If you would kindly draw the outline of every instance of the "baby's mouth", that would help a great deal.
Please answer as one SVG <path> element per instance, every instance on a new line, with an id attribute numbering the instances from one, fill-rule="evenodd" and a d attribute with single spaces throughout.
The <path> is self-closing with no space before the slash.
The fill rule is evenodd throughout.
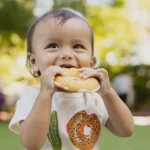
<path id="1" fill-rule="evenodd" d="M 78 68 L 74 66 L 69 64 L 63 64 L 61 65 L 60 66 L 60 67 L 65 68 Z"/>

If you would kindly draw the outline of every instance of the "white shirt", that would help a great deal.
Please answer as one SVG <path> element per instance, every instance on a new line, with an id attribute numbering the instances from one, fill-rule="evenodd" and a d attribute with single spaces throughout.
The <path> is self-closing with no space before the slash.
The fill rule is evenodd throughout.
<path id="1" fill-rule="evenodd" d="M 87 150 L 99 150 L 99 146 L 101 131 L 102 128 L 105 124 L 108 118 L 108 114 L 102 99 L 96 92 L 92 93 L 74 93 L 56 92 L 52 98 L 52 108 L 50 126 L 48 136 L 41 150 L 76 150 L 85 148 Z M 22 96 L 18 101 L 16 107 L 16 111 L 9 125 L 9 129 L 18 134 L 20 133 L 20 121 L 26 119 L 31 110 L 38 95 L 40 87 L 27 87 L 24 91 Z"/>

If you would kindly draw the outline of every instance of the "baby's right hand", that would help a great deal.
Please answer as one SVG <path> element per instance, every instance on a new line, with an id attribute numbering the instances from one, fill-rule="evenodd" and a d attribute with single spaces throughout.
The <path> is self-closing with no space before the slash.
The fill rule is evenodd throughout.
<path id="1" fill-rule="evenodd" d="M 45 71 L 41 73 L 40 79 L 41 83 L 41 90 L 46 90 L 50 92 L 50 94 L 52 94 L 56 91 L 56 87 L 54 85 L 54 79 L 57 74 L 59 74 L 63 76 L 64 74 L 64 72 L 62 68 L 58 66 L 52 66 L 48 67 Z"/>

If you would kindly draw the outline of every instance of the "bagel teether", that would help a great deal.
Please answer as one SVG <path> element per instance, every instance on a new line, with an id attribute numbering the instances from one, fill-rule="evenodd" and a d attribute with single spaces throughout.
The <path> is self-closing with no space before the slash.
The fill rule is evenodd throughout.
<path id="1" fill-rule="evenodd" d="M 85 79 L 80 76 L 80 71 L 79 73 L 78 69 L 74 68 L 63 68 L 65 72 L 66 75 L 65 76 L 61 76 L 59 75 L 55 77 L 54 82 L 54 83 L 56 87 L 64 89 L 68 91 L 74 92 L 91 91 L 91 92 L 96 91 L 100 88 L 100 86 L 98 82 L 95 78 L 89 78 Z"/>

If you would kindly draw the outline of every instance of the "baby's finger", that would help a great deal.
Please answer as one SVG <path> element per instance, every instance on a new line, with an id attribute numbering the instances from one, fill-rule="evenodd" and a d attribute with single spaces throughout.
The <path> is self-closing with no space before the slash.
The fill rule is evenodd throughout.
<path id="1" fill-rule="evenodd" d="M 90 68 L 87 67 L 82 67 L 84 68 L 79 68 L 78 71 L 81 72 L 85 71 L 86 70 Z"/>
<path id="2" fill-rule="evenodd" d="M 109 77 L 108 76 L 108 72 L 106 71 L 98 71 L 99 73 L 99 78 L 98 76 L 99 80 L 104 81 L 108 79 Z"/>
<path id="3" fill-rule="evenodd" d="M 59 67 L 61 68 L 56 69 L 56 75 L 60 74 L 59 75 L 65 76 L 65 70 L 64 72 L 63 68 Z"/>
<path id="4" fill-rule="evenodd" d="M 107 70 L 103 68 L 99 68 L 98 70 L 97 68 L 97 71 L 101 72 L 107 75 L 108 75 L 108 74 Z"/>
<path id="5" fill-rule="evenodd" d="M 81 76 L 82 77 L 87 75 L 92 72 L 93 72 L 93 69 L 89 68 L 86 69 L 80 74 Z"/>
<path id="6" fill-rule="evenodd" d="M 104 79 L 104 74 L 101 72 L 99 75 L 99 79 L 102 80 Z"/>
<path id="7" fill-rule="evenodd" d="M 86 75 L 85 73 L 83 77 L 85 78 L 94 77 L 98 77 L 100 75 L 98 71 L 96 70 L 90 70 L 86 72 Z"/>
<path id="8" fill-rule="evenodd" d="M 57 74 L 64 76 L 65 75 L 64 71 L 61 67 L 57 66 L 51 66 L 49 69 L 49 74 L 51 74 L 52 76 L 59 75 Z"/>

